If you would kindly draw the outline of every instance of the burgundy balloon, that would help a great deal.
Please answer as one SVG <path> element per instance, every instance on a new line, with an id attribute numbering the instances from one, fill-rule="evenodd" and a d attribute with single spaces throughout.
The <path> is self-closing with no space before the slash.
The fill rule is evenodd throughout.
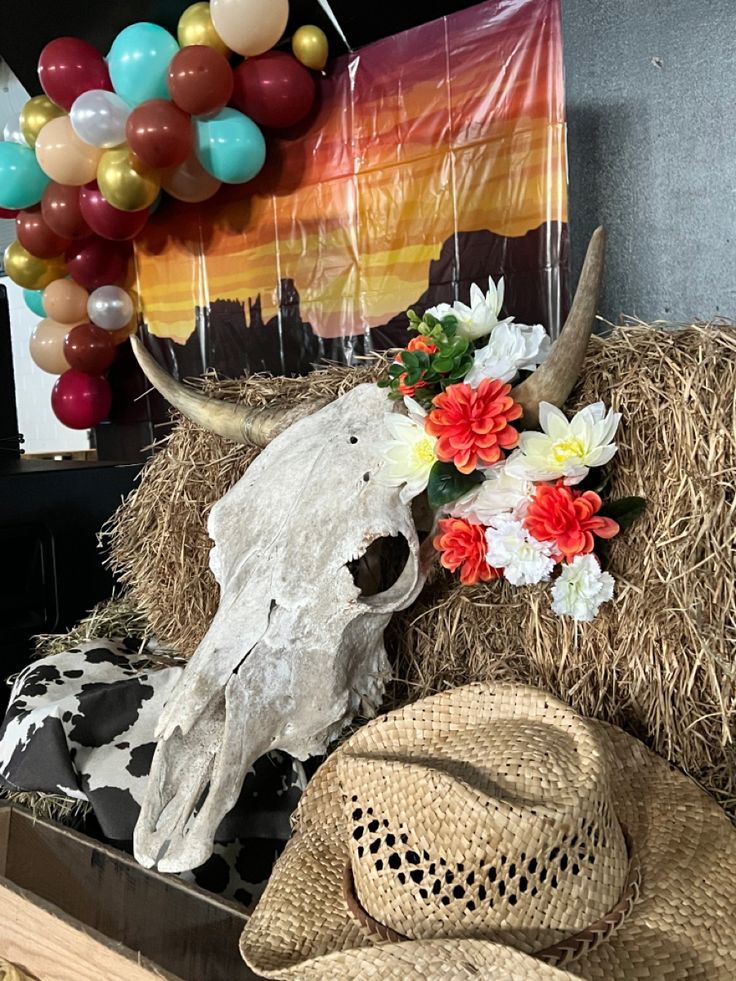
<path id="1" fill-rule="evenodd" d="M 38 69 L 40 83 L 48 98 L 57 105 L 69 111 L 77 97 L 86 91 L 97 89 L 113 91 L 106 62 L 102 55 L 89 43 L 78 38 L 70 37 L 63 37 L 52 40 L 44 47 L 39 58 Z"/>
<path id="2" fill-rule="evenodd" d="M 79 193 L 81 212 L 90 229 L 97 235 L 107 240 L 116 241 L 132 240 L 142 231 L 148 220 L 151 210 L 147 208 L 133 212 L 125 212 L 115 208 L 105 199 L 95 181 L 80 188 Z"/>
<path id="3" fill-rule="evenodd" d="M 16 235 L 19 242 L 30 254 L 38 258 L 47 259 L 60 255 L 71 245 L 71 239 L 59 236 L 49 228 L 43 217 L 40 206 L 36 205 L 32 208 L 20 211 L 16 218 Z"/>
<path id="4" fill-rule="evenodd" d="M 291 55 L 284 52 L 272 51 L 262 55 L 246 59 L 234 71 L 234 87 L 230 104 L 262 126 L 274 128 L 287 128 L 303 120 L 309 113 L 314 103 L 316 92 L 315 82 L 311 73 Z"/>
<path id="5" fill-rule="evenodd" d="M 111 332 L 98 327 L 92 323 L 86 322 L 73 327 L 66 336 L 64 340 L 64 355 L 71 368 L 90 374 L 102 374 L 109 368 L 115 359 L 116 351 L 116 345 Z"/>
<path id="6" fill-rule="evenodd" d="M 7 219 L 12 219 L 16 218 L 19 212 L 17 210 L 4 208 L 0 208 L 0 218 Z"/>
<path id="7" fill-rule="evenodd" d="M 206 45 L 190 45 L 182 48 L 173 58 L 169 68 L 168 85 L 171 96 L 176 105 L 185 112 L 195 116 L 210 114 L 219 111 L 227 104 L 233 91 L 233 73 L 227 58 L 220 52 Z"/>
<path id="8" fill-rule="evenodd" d="M 60 236 L 70 239 L 75 239 L 88 236 L 90 232 L 90 228 L 82 216 L 79 197 L 79 187 L 63 185 L 51 181 L 46 187 L 41 202 L 41 211 L 44 220 L 51 231 Z"/>
<path id="9" fill-rule="evenodd" d="M 92 375 L 70 368 L 57 379 L 52 391 L 51 400 L 52 410 L 62 424 L 73 429 L 87 429 L 96 426 L 108 416 L 112 402 L 112 391 L 106 379 L 100 375 Z"/>
<path id="10" fill-rule="evenodd" d="M 113 242 L 94 235 L 71 246 L 65 254 L 68 273 L 75 281 L 88 290 L 92 291 L 104 285 L 117 284 L 125 278 L 131 253 L 130 245 L 126 242 Z"/>
<path id="11" fill-rule="evenodd" d="M 153 99 L 143 103 L 132 111 L 127 121 L 126 134 L 129 146 L 145 165 L 153 169 L 163 169 L 178 166 L 186 160 L 192 151 L 194 142 L 194 133 L 189 115 L 171 102 L 163 99 Z"/>

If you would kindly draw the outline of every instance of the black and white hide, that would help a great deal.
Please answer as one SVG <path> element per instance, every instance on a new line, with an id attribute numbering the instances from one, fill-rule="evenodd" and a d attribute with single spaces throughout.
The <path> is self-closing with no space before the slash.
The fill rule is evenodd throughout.
<path id="1" fill-rule="evenodd" d="M 105 839 L 129 851 L 156 744 L 154 731 L 161 712 L 184 669 L 180 666 L 155 667 L 137 641 L 95 639 L 35 662 L 21 672 L 14 681 L 8 710 L 0 730 L 0 788 L 10 791 L 37 791 L 89 802 Z M 261 893 L 276 858 L 290 835 L 290 816 L 308 779 L 302 765 L 281 752 L 273 752 L 259 759 L 247 775 L 238 803 L 221 822 L 213 854 L 201 868 L 182 873 L 182 877 L 251 907 Z"/>

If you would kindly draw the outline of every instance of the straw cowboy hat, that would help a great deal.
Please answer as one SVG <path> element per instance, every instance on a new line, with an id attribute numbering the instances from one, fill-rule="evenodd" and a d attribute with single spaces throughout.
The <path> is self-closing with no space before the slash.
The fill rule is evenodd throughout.
<path id="1" fill-rule="evenodd" d="M 524 685 L 471 685 L 437 695 L 372 721 L 341 746 L 316 773 L 299 806 L 294 833 L 241 939 L 241 952 L 248 965 L 261 976 L 282 979 L 530 978 L 637 979 L 732 979 L 736 977 L 736 832 L 718 806 L 690 780 L 622 731 L 581 717 L 562 702 Z"/>

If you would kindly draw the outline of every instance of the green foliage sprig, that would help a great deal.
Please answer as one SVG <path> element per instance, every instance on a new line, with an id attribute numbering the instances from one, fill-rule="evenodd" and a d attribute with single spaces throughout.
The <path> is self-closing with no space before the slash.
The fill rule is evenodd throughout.
<path id="1" fill-rule="evenodd" d="M 407 314 L 409 321 L 409 329 L 426 338 L 427 343 L 435 346 L 437 350 L 431 353 L 418 348 L 399 351 L 395 362 L 388 368 L 388 377 L 378 384 L 390 389 L 389 399 L 399 399 L 410 393 L 424 408 L 430 405 L 434 397 L 450 385 L 460 383 L 473 365 L 473 347 L 471 341 L 457 335 L 457 319 L 454 314 L 446 314 L 441 320 L 426 312 L 421 319 L 412 309 Z"/>

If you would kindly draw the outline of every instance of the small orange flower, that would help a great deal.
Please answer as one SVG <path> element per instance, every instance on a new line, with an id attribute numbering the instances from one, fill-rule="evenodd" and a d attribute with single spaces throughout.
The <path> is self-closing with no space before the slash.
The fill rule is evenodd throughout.
<path id="1" fill-rule="evenodd" d="M 449 518 L 438 521 L 440 532 L 433 540 L 434 549 L 442 553 L 440 560 L 442 566 L 453 572 L 460 568 L 460 580 L 465 585 L 473 585 L 482 581 L 487 581 L 501 577 L 502 572 L 490 566 L 486 560 L 487 545 L 484 526 L 471 523 L 462 519 Z"/>
<path id="2" fill-rule="evenodd" d="M 437 345 L 422 335 L 418 335 L 410 340 L 407 346 L 408 352 L 421 351 L 429 355 L 436 353 L 439 349 Z"/>
<path id="3" fill-rule="evenodd" d="M 471 473 L 480 463 L 490 465 L 502 460 L 503 452 L 516 446 L 520 435 L 509 423 L 521 417 L 523 408 L 509 397 L 511 386 L 495 379 L 484 379 L 476 389 L 465 383 L 450 386 L 432 400 L 436 407 L 428 416 L 425 422 L 426 432 L 438 438 L 437 457 L 444 462 L 452 462 L 463 473 Z"/>
<path id="4" fill-rule="evenodd" d="M 537 540 L 554 542 L 558 550 L 557 561 L 563 558 L 570 563 L 575 556 L 591 553 L 594 548 L 594 535 L 606 539 L 612 538 L 619 533 L 619 525 L 613 519 L 596 516 L 602 505 L 601 497 L 591 491 L 575 491 L 561 481 L 554 485 L 538 484 L 533 498 L 528 507 L 525 523 L 527 530 Z"/>
<path id="5" fill-rule="evenodd" d="M 399 382 L 398 389 L 401 395 L 406 396 L 413 397 L 417 388 L 427 387 L 427 383 L 421 379 L 412 385 L 408 385 L 404 382 L 407 377 L 407 372 L 403 372 L 399 377 Z"/>

